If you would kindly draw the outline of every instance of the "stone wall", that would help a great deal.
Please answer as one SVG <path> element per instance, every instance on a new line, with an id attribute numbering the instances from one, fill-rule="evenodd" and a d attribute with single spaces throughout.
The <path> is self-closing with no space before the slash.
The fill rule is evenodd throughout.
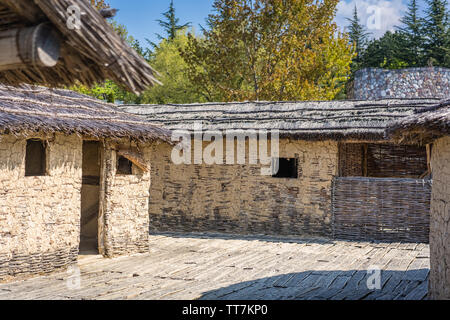
<path id="1" fill-rule="evenodd" d="M 394 70 L 388 70 L 376 68 L 369 68 L 360 70 L 356 72 L 353 84 L 353 89 L 349 95 L 350 99 L 367 100 L 389 98 L 448 98 L 450 95 L 450 69 L 435 67 L 429 68 L 413 68 Z"/>
<path id="2" fill-rule="evenodd" d="M 331 236 L 331 189 L 332 177 L 338 173 L 338 146 L 336 142 L 312 142 L 282 139 L 280 143 L 280 157 L 291 158 L 297 157 L 299 162 L 298 179 L 276 178 L 261 175 L 261 165 L 242 165 L 176 165 L 172 163 L 170 156 L 173 147 L 166 144 L 154 146 L 152 154 L 152 182 L 150 192 L 150 230 L 160 232 L 169 231 L 188 232 L 203 231 L 242 234 L 303 235 Z"/>
<path id="3" fill-rule="evenodd" d="M 115 145 L 106 146 L 104 157 L 104 179 L 105 189 L 102 201 L 100 213 L 103 217 L 99 218 L 104 221 L 103 228 L 103 237 L 101 236 L 103 244 L 100 244 L 100 249 L 104 255 L 110 257 L 129 254 L 148 252 L 149 246 L 148 240 L 149 232 L 149 208 L 150 170 L 145 172 L 133 165 L 132 171 L 133 175 L 119 175 L 116 173 L 117 169 L 117 154 L 115 150 Z M 140 148 L 144 159 L 150 164 L 151 145 Z"/>
<path id="4" fill-rule="evenodd" d="M 430 256 L 431 260 L 430 283 L 430 294 L 432 299 L 450 299 L 450 182 L 450 137 L 447 136 L 436 141 L 433 148 L 432 157 L 433 183 L 431 211 L 430 240 Z"/>
<path id="5" fill-rule="evenodd" d="M 47 176 L 25 177 L 25 161 L 26 139 L 9 136 L 0 136 L 0 280 L 13 276 L 24 274 L 49 272 L 59 267 L 64 267 L 76 261 L 78 255 L 80 219 L 80 198 L 82 171 L 82 140 L 76 136 L 57 135 L 48 139 L 49 143 L 47 150 Z"/>

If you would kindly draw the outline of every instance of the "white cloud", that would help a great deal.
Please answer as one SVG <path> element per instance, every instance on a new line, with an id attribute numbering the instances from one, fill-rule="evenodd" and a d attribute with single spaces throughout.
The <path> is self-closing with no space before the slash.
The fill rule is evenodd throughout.
<path id="1" fill-rule="evenodd" d="M 341 0 L 337 7 L 337 14 L 335 20 L 338 25 L 342 30 L 350 24 L 347 18 L 352 18 L 355 5 L 356 5 L 360 21 L 371 34 L 372 37 L 379 38 L 388 30 L 392 31 L 395 30 L 395 26 L 401 25 L 400 20 L 406 9 L 406 5 L 400 0 Z"/>

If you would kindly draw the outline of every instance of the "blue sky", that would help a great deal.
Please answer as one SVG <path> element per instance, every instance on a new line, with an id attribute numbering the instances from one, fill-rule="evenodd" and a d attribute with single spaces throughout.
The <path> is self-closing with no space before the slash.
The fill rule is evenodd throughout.
<path id="1" fill-rule="evenodd" d="M 338 11 L 335 20 L 342 30 L 349 23 L 345 20 L 352 15 L 353 8 L 356 4 L 362 22 L 367 26 L 373 37 L 379 38 L 387 30 L 393 30 L 406 10 L 407 0 L 342 0 L 337 6 Z M 144 44 L 146 37 L 152 41 L 157 42 L 157 38 L 154 33 L 164 34 L 161 29 L 156 20 L 161 18 L 161 13 L 165 12 L 169 6 L 170 0 L 108 0 L 111 7 L 119 9 L 115 19 L 120 23 L 126 26 L 130 34 Z M 176 11 L 181 23 L 191 22 L 197 31 L 199 30 L 199 24 L 205 25 L 205 19 L 208 14 L 212 12 L 212 6 L 213 0 L 174 0 Z M 424 0 L 419 0 L 419 7 L 424 8 Z"/>

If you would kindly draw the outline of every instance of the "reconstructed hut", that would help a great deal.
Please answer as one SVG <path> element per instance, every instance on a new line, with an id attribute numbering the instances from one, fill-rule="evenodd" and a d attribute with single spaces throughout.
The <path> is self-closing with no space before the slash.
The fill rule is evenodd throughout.
<path id="1" fill-rule="evenodd" d="M 431 166 L 433 181 L 431 207 L 430 240 L 430 256 L 431 260 L 430 283 L 429 291 L 432 299 L 450 299 L 450 99 L 432 107 L 422 110 L 415 115 L 404 119 L 393 124 L 388 131 L 391 137 L 400 143 L 411 142 L 424 145 L 429 145 L 431 149 Z"/>
<path id="2" fill-rule="evenodd" d="M 48 272 L 76 261 L 79 251 L 90 250 L 109 256 L 148 251 L 149 208 L 148 203 L 150 184 L 150 161 L 153 144 L 159 141 L 170 141 L 169 132 L 152 126 L 135 116 L 127 114 L 104 102 L 70 91 L 27 86 L 17 88 L 0 86 L 0 280 L 20 274 Z"/>
<path id="3" fill-rule="evenodd" d="M 165 143 L 153 146 L 152 173 L 149 208 L 150 216 L 150 231 L 188 231 L 283 235 L 313 235 L 346 239 L 427 242 L 428 238 L 431 184 L 428 165 L 429 149 L 417 144 L 395 144 L 385 137 L 385 129 L 390 122 L 412 115 L 415 111 L 439 103 L 438 99 L 391 99 L 367 101 L 213 103 L 182 105 L 129 105 L 120 107 L 125 111 L 146 117 L 150 124 L 160 125 L 175 132 L 186 132 L 191 139 L 190 161 L 179 164 L 173 162 L 174 148 Z M 269 167 L 277 166 L 279 170 L 268 175 L 260 173 L 267 165 L 251 160 L 255 153 L 250 151 L 256 145 L 261 152 L 260 136 L 256 135 L 260 129 L 277 130 L 279 135 L 279 151 L 275 158 L 270 154 Z M 220 136 L 240 133 L 246 137 L 244 147 L 238 145 L 244 141 L 233 138 L 230 147 L 223 141 L 223 159 L 217 159 L 212 163 L 201 158 L 210 153 L 214 133 Z M 242 147 L 246 152 L 245 161 L 236 160 L 236 153 Z M 272 150 L 272 136 L 265 151 Z M 200 131 L 195 129 L 202 123 Z"/>

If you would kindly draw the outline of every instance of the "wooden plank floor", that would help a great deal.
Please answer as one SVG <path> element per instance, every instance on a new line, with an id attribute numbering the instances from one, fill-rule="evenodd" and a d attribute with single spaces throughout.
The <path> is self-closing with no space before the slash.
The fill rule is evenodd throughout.
<path id="1" fill-rule="evenodd" d="M 148 254 L 112 259 L 104 259 L 98 256 L 81 256 L 77 265 L 81 276 L 77 277 L 77 269 L 0 285 L 0 299 L 245 299 L 331 299 L 336 300 L 353 299 L 408 299 L 417 300 L 426 299 L 429 273 L 429 246 L 424 244 L 380 243 L 334 241 L 323 239 L 307 239 L 231 236 L 204 234 L 163 234 L 150 236 L 150 250 Z M 370 276 L 366 270 L 375 267 L 381 268 L 380 290 L 368 288 L 367 283 Z"/>

